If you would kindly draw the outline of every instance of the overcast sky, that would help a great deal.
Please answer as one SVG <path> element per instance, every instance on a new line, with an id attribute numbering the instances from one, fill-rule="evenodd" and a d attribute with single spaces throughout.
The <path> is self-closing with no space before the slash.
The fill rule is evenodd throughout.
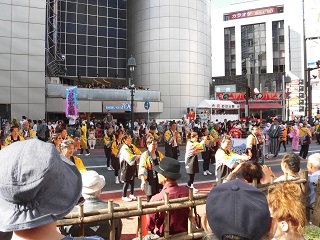
<path id="1" fill-rule="evenodd" d="M 215 8 L 219 8 L 224 7 L 231 4 L 236 3 L 242 2 L 246 2 L 246 0 L 212 0 L 212 7 Z"/>

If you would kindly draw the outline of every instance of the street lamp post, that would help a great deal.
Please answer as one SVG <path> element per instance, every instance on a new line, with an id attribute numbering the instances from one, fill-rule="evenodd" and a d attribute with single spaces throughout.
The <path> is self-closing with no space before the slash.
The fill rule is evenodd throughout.
<path id="1" fill-rule="evenodd" d="M 136 62 L 135 57 L 134 59 L 132 55 L 131 56 L 128 60 L 127 67 L 129 68 L 130 74 L 129 87 L 131 94 L 131 133 L 133 136 L 134 122 L 134 101 L 135 85 L 133 83 L 134 71 L 136 66 Z"/>
<path id="2" fill-rule="evenodd" d="M 213 92 L 213 99 L 216 100 L 216 96 L 215 85 L 215 80 L 216 79 L 212 78 Z"/>

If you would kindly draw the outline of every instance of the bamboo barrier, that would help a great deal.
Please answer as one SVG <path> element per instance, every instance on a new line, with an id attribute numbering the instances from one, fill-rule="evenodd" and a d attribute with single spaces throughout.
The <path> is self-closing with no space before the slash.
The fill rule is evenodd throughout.
<path id="1" fill-rule="evenodd" d="M 316 201 L 313 208 L 314 209 L 313 212 L 312 223 L 316 226 L 320 227 L 320 196 L 319 198 L 320 194 L 320 176 L 319 176 L 317 185 L 316 194 Z"/>
<path id="2" fill-rule="evenodd" d="M 79 208 L 79 214 L 73 213 L 69 214 L 64 218 L 58 221 L 57 226 L 62 226 L 80 224 L 82 236 L 86 235 L 82 230 L 85 223 L 88 223 L 109 220 L 111 228 L 110 235 L 110 239 L 114 239 L 115 234 L 114 221 L 115 219 L 132 217 L 138 216 L 138 239 L 142 239 L 142 220 L 141 216 L 147 214 L 152 214 L 160 212 L 165 212 L 165 225 L 164 236 L 158 239 L 195 239 L 203 237 L 206 233 L 201 229 L 195 230 L 193 227 L 193 210 L 196 206 L 205 204 L 208 194 L 198 194 L 194 196 L 191 188 L 188 197 L 170 200 L 167 192 L 164 201 L 142 203 L 142 198 L 138 196 L 138 201 L 137 205 L 125 207 L 115 207 L 112 200 L 108 201 L 108 209 L 104 209 L 93 211 L 83 213 L 83 207 Z M 188 224 L 188 228 L 187 232 L 177 234 L 170 236 L 169 233 L 169 218 L 170 210 L 181 209 L 184 208 L 189 208 Z M 301 179 L 290 180 L 300 185 L 303 191 L 303 196 L 302 201 L 306 204 L 308 185 L 307 170 L 302 175 Z M 268 189 L 275 183 L 263 184 L 257 185 L 257 180 L 255 179 L 252 184 L 258 188 L 266 194 L 268 193 Z M 318 206 L 319 211 L 315 215 L 315 221 L 320 225 L 320 189 L 317 189 L 316 206 Z M 270 182 L 274 182 L 272 178 Z M 320 185 L 320 178 L 319 183 Z"/>

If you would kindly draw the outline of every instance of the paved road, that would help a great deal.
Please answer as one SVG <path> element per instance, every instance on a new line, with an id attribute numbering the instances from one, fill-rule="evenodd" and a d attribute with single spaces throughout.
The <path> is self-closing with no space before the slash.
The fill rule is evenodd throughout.
<path id="1" fill-rule="evenodd" d="M 115 184 L 114 172 L 106 170 L 106 160 L 103 149 L 99 148 L 100 149 L 91 150 L 91 156 L 83 156 L 81 157 L 85 166 L 86 166 L 88 170 L 95 170 L 100 174 L 105 176 L 106 180 L 106 185 L 103 190 L 103 193 L 119 192 L 122 188 L 122 184 Z M 280 166 L 281 159 L 284 154 L 283 147 L 277 158 L 274 158 L 266 161 L 266 164 L 271 167 L 274 173 L 277 174 L 283 173 Z M 180 146 L 180 154 L 179 160 L 181 164 L 181 169 L 182 177 L 179 181 L 180 184 L 186 184 L 188 180 L 188 176 L 184 170 L 184 162 L 185 146 Z M 195 183 L 207 182 L 211 182 L 215 181 L 215 176 L 213 175 L 204 176 L 202 172 L 202 159 L 199 160 L 200 173 L 196 174 L 195 179 Z M 320 152 L 320 145 L 313 143 L 310 145 L 309 154 Z M 135 188 L 140 188 L 140 180 L 136 178 L 135 183 Z M 306 161 L 302 161 L 301 165 L 302 169 L 306 169 Z M 158 148 L 160 152 L 164 153 L 164 146 Z M 214 165 L 210 165 L 210 170 L 214 174 Z M 287 149 L 290 150 L 290 146 L 288 144 Z"/>

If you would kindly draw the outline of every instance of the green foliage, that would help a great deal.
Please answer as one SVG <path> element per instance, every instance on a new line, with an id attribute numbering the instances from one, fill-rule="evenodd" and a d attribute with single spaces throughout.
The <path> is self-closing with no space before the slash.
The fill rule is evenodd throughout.
<path id="1" fill-rule="evenodd" d="M 303 236 L 304 236 L 306 240 L 319 240 L 320 238 L 320 228 L 313 225 L 309 225 L 307 226 L 306 227 L 304 233 L 303 231 Z"/>

